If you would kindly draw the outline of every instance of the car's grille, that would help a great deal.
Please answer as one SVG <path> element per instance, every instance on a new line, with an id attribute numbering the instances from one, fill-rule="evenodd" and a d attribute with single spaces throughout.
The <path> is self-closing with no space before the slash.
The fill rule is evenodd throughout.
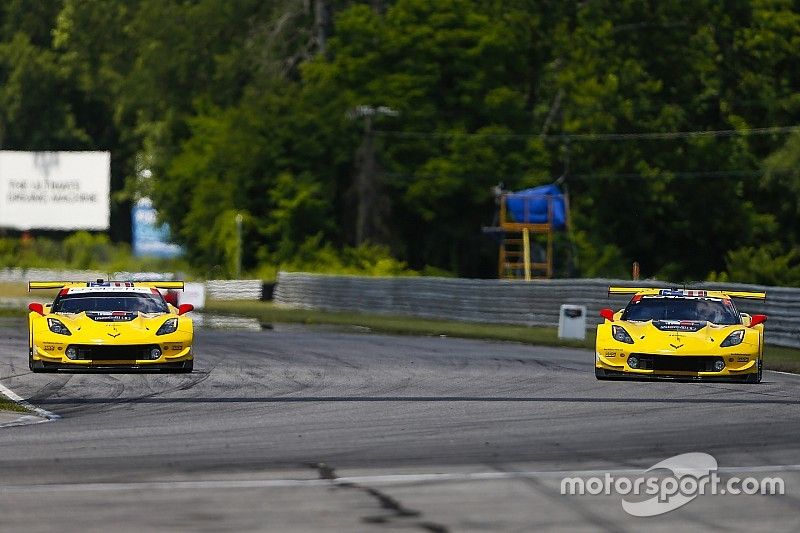
<path id="1" fill-rule="evenodd" d="M 674 356 L 655 354 L 638 354 L 630 354 L 635 355 L 639 360 L 639 364 L 637 368 L 650 370 L 663 371 L 714 372 L 714 363 L 720 358 L 712 356 Z"/>
<path id="2" fill-rule="evenodd" d="M 654 320 L 652 323 L 654 327 L 662 331 L 696 332 L 706 326 L 708 322 L 702 321 L 686 321 Z"/>
<path id="3" fill-rule="evenodd" d="M 150 359 L 151 350 L 159 347 L 156 345 L 73 345 L 77 351 L 77 355 L 76 359 L 83 360 L 123 360 Z"/>
<path id="4" fill-rule="evenodd" d="M 97 322 L 129 322 L 135 319 L 138 315 L 138 313 L 132 312 L 97 312 L 87 311 L 85 313 L 87 317 Z"/>

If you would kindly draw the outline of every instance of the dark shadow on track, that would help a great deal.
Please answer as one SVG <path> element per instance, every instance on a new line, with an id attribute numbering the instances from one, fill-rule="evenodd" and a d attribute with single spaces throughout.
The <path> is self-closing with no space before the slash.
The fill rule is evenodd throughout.
<path id="1" fill-rule="evenodd" d="M 464 396 L 311 396 L 309 397 L 200 397 L 178 398 L 145 397 L 121 398 L 76 398 L 36 399 L 37 403 L 41 405 L 97 404 L 114 403 L 169 404 L 220 403 L 325 403 L 348 402 L 516 402 L 551 403 L 608 403 L 613 404 L 634 402 L 638 404 L 681 404 L 724 405 L 728 404 L 761 405 L 768 404 L 791 405 L 800 405 L 800 399 L 732 399 L 686 398 L 668 399 L 569 397 L 508 397 Z"/>

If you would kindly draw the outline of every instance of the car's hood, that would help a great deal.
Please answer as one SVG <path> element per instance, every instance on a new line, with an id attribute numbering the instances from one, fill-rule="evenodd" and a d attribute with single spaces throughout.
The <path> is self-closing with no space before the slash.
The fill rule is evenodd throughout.
<path id="1" fill-rule="evenodd" d="M 726 337 L 734 331 L 746 329 L 743 325 L 717 325 L 709 322 L 685 321 L 670 321 L 663 320 L 646 322 L 624 321 L 619 322 L 628 332 L 634 340 L 634 344 L 637 348 L 650 353 L 669 352 L 677 352 L 689 354 L 701 354 L 719 351 L 720 345 Z M 744 343 L 748 343 L 748 336 L 745 335 Z"/>
<path id="2" fill-rule="evenodd" d="M 117 314 L 107 313 L 82 312 L 75 314 L 57 313 L 52 315 L 62 321 L 67 328 L 78 338 L 89 337 L 98 340 L 107 341 L 111 339 L 120 342 L 129 341 L 133 342 L 141 340 L 143 337 L 152 338 L 160 326 L 168 319 L 175 316 L 169 314 L 115 313 Z"/>

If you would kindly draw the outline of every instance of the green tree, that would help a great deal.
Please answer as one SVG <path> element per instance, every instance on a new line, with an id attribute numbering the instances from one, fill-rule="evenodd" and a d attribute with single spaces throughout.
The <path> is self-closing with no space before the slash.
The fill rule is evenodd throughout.
<path id="1" fill-rule="evenodd" d="M 677 1 L 555 0 L 275 0 L 164 2 L 160 0 L 58 0 L 35 3 L 13 0 L 0 4 L 0 145 L 7 149 L 106 149 L 112 152 L 112 240 L 126 240 L 130 201 L 149 194 L 200 270 L 233 273 L 238 255 L 235 215 L 244 216 L 244 267 L 312 262 L 321 268 L 403 272 L 428 266 L 470 276 L 494 276 L 496 247 L 479 229 L 491 222 L 495 205 L 489 189 L 500 181 L 513 190 L 548 182 L 564 173 L 571 196 L 574 246 L 582 274 L 624 276 L 633 260 L 640 261 L 644 275 L 683 280 L 715 276 L 792 281 L 798 244 L 800 135 L 671 135 L 679 132 L 752 129 L 796 124 L 800 115 L 800 9 L 794 0 Z M 399 114 L 373 118 L 370 131 L 352 112 L 356 106 L 388 106 Z M 371 215 L 370 245 L 354 249 L 366 201 Z M 759 278 L 749 257 L 771 262 L 770 274 Z M 380 266 L 361 259 L 372 254 L 383 259 L 387 252 L 400 259 Z"/>

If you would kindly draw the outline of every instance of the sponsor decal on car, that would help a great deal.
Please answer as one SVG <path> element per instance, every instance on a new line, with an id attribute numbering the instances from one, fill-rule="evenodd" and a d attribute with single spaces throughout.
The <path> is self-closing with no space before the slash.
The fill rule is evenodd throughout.
<path id="1" fill-rule="evenodd" d="M 706 326 L 706 322 L 696 321 L 681 321 L 659 320 L 654 320 L 653 325 L 658 329 L 662 331 L 672 331 L 695 332 Z"/>

